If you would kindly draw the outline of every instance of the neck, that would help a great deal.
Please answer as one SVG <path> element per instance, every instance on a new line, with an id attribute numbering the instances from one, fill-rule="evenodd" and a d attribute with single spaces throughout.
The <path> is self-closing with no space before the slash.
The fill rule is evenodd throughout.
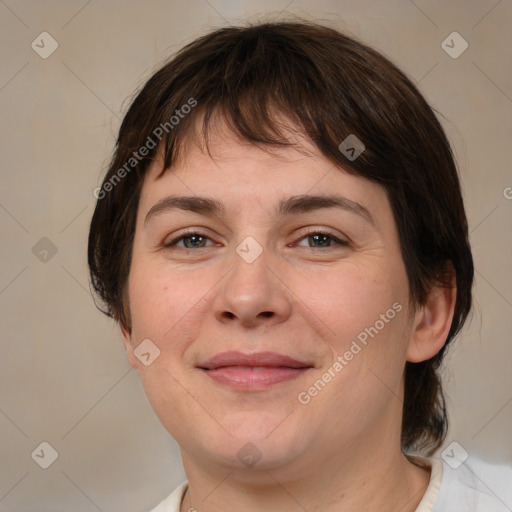
<path id="1" fill-rule="evenodd" d="M 221 512 L 233 512 L 242 509 L 246 512 L 273 511 L 300 512 L 311 510 L 322 512 L 358 512 L 362 510 L 377 510 L 381 512 L 414 512 L 422 498 L 429 482 L 429 471 L 414 465 L 399 451 L 378 458 L 367 455 L 356 459 L 340 454 L 315 466 L 309 463 L 290 471 L 290 467 L 266 471 L 247 470 L 242 472 L 238 470 L 224 471 L 223 473 L 206 471 L 184 458 L 185 467 L 189 481 L 189 487 L 183 501 L 180 511 Z M 347 467 L 345 460 L 352 460 L 351 464 Z"/>

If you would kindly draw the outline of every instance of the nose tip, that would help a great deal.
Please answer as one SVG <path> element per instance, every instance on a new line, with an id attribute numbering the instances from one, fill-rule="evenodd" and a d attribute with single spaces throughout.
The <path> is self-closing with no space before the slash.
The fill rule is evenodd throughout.
<path id="1" fill-rule="evenodd" d="M 235 256 L 239 260 L 233 264 L 224 282 L 224 286 L 217 295 L 214 306 L 217 319 L 223 321 L 238 319 L 245 327 L 251 327 L 261 322 L 282 321 L 289 316 L 291 308 L 290 300 L 286 292 L 286 287 L 276 275 L 276 271 L 269 266 L 264 254 L 260 252 L 256 260 L 249 264 L 243 257 Z M 251 252 L 251 242 L 248 242 L 249 252 Z"/>

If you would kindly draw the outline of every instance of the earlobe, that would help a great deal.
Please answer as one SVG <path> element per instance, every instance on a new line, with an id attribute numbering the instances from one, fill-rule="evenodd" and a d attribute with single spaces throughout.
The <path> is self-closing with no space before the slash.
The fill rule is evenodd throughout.
<path id="1" fill-rule="evenodd" d="M 435 356 L 441 349 L 444 345 L 448 336 L 451 326 L 454 313 L 456 298 L 456 293 L 455 274 L 452 267 L 451 276 L 452 274 L 451 285 L 440 285 L 432 288 L 429 292 L 426 302 L 416 314 L 413 329 L 412 337 L 410 341 L 407 353 L 407 361 L 415 363 L 425 361 Z"/>
<path id="2" fill-rule="evenodd" d="M 131 332 L 124 326 L 120 325 L 121 333 L 124 345 L 129 363 L 134 369 L 138 369 L 138 361 L 134 354 L 134 349 L 132 345 L 132 341 Z"/>

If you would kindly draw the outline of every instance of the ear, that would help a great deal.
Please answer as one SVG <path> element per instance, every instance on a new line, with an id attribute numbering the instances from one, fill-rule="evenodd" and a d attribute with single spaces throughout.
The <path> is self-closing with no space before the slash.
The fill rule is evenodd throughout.
<path id="1" fill-rule="evenodd" d="M 129 363 L 134 369 L 138 369 L 138 360 L 134 354 L 134 348 L 132 344 L 132 340 L 131 331 L 122 325 L 120 325 L 121 332 L 124 346 L 126 351 Z"/>
<path id="2" fill-rule="evenodd" d="M 455 306 L 457 288 L 456 290 L 455 270 L 450 262 L 447 268 L 448 279 L 446 285 L 441 284 L 432 288 L 429 292 L 425 303 L 416 314 L 414 320 L 412 337 L 409 344 L 407 352 L 407 361 L 415 363 L 425 361 L 435 356 L 445 344 L 452 322 Z"/>

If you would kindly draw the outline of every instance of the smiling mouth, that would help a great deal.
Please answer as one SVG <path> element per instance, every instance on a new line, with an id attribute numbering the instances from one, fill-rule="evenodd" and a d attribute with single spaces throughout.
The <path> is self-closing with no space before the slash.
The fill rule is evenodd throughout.
<path id="1" fill-rule="evenodd" d="M 208 377 L 218 383 L 240 391 L 253 391 L 264 390 L 281 383 L 293 380 L 313 368 L 312 364 L 299 361 L 288 356 L 270 352 L 262 352 L 255 354 L 243 354 L 236 352 L 226 352 L 218 354 L 204 363 L 198 366 Z"/>

